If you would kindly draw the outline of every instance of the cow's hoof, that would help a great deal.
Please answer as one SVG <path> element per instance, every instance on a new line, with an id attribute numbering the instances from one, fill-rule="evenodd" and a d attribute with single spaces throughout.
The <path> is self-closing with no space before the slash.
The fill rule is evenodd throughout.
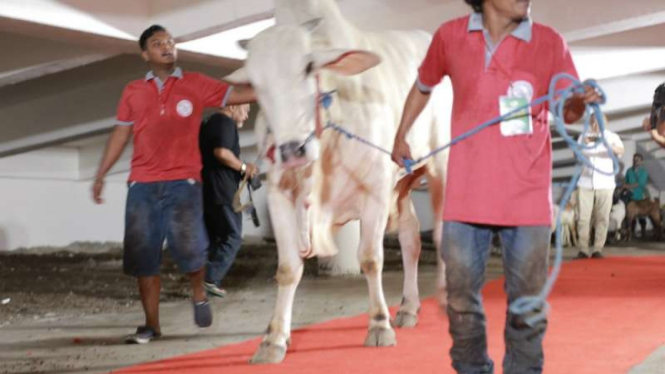
<path id="1" fill-rule="evenodd" d="M 369 330 L 367 337 L 365 341 L 364 345 L 368 347 L 379 347 L 392 346 L 396 345 L 395 333 L 393 329 L 389 328 L 374 327 Z"/>
<path id="2" fill-rule="evenodd" d="M 254 355 L 250 361 L 250 364 L 275 364 L 280 363 L 284 360 L 286 353 L 287 349 L 285 347 L 267 342 L 262 342 L 259 347 L 258 351 Z"/>
<path id="3" fill-rule="evenodd" d="M 405 311 L 398 311 L 398 312 L 394 321 L 394 326 L 401 328 L 412 328 L 416 326 L 418 322 L 418 318 L 417 314 Z"/>

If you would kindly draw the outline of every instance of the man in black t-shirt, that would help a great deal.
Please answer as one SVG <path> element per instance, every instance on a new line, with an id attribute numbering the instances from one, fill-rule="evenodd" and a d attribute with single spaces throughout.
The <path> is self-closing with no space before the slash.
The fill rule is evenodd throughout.
<path id="1" fill-rule="evenodd" d="M 240 151 L 238 129 L 248 117 L 249 105 L 224 107 L 203 121 L 200 132 L 199 141 L 203 165 L 202 173 L 204 198 L 204 218 L 210 242 L 204 285 L 209 295 L 220 297 L 224 297 L 226 292 L 221 286 L 221 282 L 233 263 L 240 248 L 242 239 L 242 213 L 236 213 L 232 206 L 233 198 L 242 178 L 247 175 L 251 178 L 257 174 L 258 170 L 254 164 L 246 163 L 239 159 Z"/>

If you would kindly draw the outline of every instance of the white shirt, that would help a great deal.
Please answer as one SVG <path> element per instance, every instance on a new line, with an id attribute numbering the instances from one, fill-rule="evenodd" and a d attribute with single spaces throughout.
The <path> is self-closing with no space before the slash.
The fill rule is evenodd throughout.
<path id="1" fill-rule="evenodd" d="M 591 143 L 586 144 L 589 148 L 583 150 L 583 154 L 587 157 L 594 168 L 584 167 L 578 183 L 578 187 L 595 190 L 612 190 L 616 187 L 615 176 L 611 174 L 613 171 L 613 162 L 608 150 L 600 140 L 595 146 Z M 607 142 L 611 147 L 624 147 L 619 135 L 609 130 L 605 130 L 604 135 Z M 583 144 L 583 139 L 581 135 L 578 140 L 578 143 Z M 609 176 L 598 171 L 600 171 L 610 174 Z"/>

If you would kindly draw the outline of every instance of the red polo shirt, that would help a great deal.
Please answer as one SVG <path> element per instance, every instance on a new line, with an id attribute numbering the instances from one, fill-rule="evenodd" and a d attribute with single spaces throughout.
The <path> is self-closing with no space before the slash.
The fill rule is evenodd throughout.
<path id="1" fill-rule="evenodd" d="M 230 86 L 218 80 L 196 73 L 183 72 L 178 67 L 171 76 L 163 83 L 150 72 L 143 79 L 130 82 L 124 89 L 117 112 L 117 122 L 121 125 L 133 125 L 133 154 L 129 181 L 150 182 L 190 179 L 199 180 L 202 166 L 198 143 L 198 136 L 203 108 L 224 106 Z"/>
<path id="2" fill-rule="evenodd" d="M 450 77 L 454 95 L 451 124 L 451 136 L 456 137 L 480 124 L 500 115 L 499 98 L 507 95 L 511 83 L 522 88 L 531 86 L 530 102 L 547 94 L 551 79 L 558 73 L 566 73 L 578 77 L 566 43 L 558 33 L 549 27 L 528 21 L 520 25 L 519 32 L 508 36 L 495 48 L 490 42 L 486 44 L 481 15 L 475 14 L 445 23 L 436 32 L 426 57 L 419 70 L 418 86 L 425 91 L 439 83 L 445 75 Z M 548 108 L 545 104 L 530 109 L 534 132 L 525 135 L 507 136 L 502 135 L 498 124 L 490 127 L 451 148 L 447 175 L 444 220 L 504 226 L 533 225 L 551 225 L 551 177 L 552 169 L 550 129 L 548 123 Z"/>

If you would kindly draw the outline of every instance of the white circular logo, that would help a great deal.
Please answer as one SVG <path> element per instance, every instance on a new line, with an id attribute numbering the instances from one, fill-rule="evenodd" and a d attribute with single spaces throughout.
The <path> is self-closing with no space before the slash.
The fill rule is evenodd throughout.
<path id="1" fill-rule="evenodd" d="M 533 98 L 534 91 L 533 87 L 530 82 L 524 80 L 520 80 L 512 83 L 508 90 L 508 96 L 514 97 L 523 98 L 530 102 Z"/>
<path id="2" fill-rule="evenodd" d="M 176 108 L 177 113 L 182 117 L 188 117 L 192 114 L 193 110 L 193 104 L 188 100 L 185 99 L 178 102 Z"/>

